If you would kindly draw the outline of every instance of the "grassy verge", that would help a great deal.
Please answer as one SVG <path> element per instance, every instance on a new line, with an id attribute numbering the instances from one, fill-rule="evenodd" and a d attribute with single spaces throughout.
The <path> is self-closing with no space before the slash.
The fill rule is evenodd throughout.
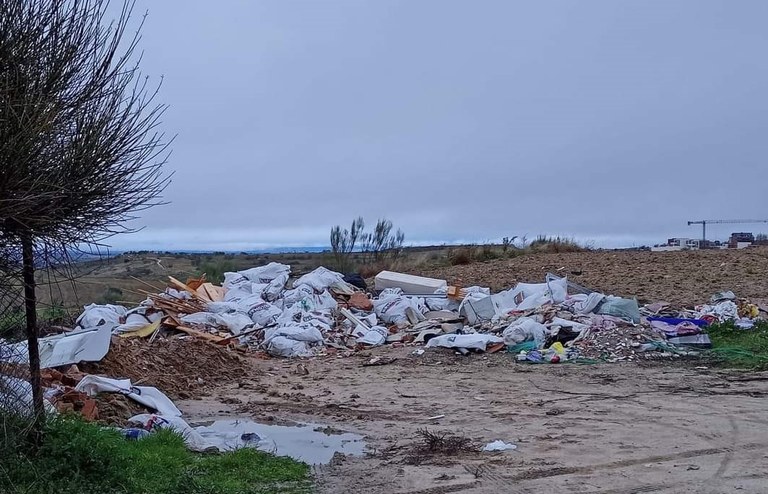
<path id="1" fill-rule="evenodd" d="M 307 465 L 247 448 L 224 454 L 195 454 L 188 451 L 179 435 L 167 430 L 157 432 L 144 439 L 133 441 L 126 440 L 117 432 L 71 417 L 54 418 L 48 423 L 44 441 L 39 450 L 33 451 L 24 444 L 22 427 L 5 416 L 0 444 L 0 492 L 9 493 L 73 494 L 78 493 L 215 494 L 291 493 L 308 492 L 310 488 Z"/>
<path id="2" fill-rule="evenodd" d="M 710 354 L 724 364 L 733 367 L 761 370 L 768 369 L 768 322 L 760 321 L 752 329 L 741 329 L 735 326 L 732 322 L 712 325 L 707 328 L 713 347 Z"/>

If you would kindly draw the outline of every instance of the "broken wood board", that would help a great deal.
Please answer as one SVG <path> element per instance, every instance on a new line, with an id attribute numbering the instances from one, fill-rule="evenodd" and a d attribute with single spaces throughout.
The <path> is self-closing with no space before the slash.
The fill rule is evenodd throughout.
<path id="1" fill-rule="evenodd" d="M 174 329 L 182 332 L 187 333 L 186 334 L 204 339 L 213 343 L 218 343 L 227 338 L 225 338 L 192 328 L 184 326 L 179 326 Z"/>

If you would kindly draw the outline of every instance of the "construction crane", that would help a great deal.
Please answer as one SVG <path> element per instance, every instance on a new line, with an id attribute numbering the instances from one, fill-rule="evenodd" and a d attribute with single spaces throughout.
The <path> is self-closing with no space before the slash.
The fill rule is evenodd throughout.
<path id="1" fill-rule="evenodd" d="M 701 248 L 706 248 L 706 228 L 707 224 L 736 224 L 759 223 L 768 223 L 768 220 L 740 219 L 736 220 L 705 220 L 689 221 L 687 222 L 688 226 L 695 224 L 702 224 L 702 243 Z"/>

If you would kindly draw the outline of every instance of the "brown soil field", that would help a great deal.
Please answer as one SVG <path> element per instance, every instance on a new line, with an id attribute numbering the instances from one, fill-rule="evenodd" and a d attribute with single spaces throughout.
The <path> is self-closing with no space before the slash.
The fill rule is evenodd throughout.
<path id="1" fill-rule="evenodd" d="M 598 251 L 525 255 L 510 259 L 501 259 L 466 265 L 418 269 L 416 274 L 440 278 L 461 286 L 481 285 L 490 287 L 493 292 L 511 288 L 518 282 L 542 282 L 548 272 L 568 277 L 571 281 L 603 293 L 635 298 L 644 303 L 663 301 L 684 305 L 693 305 L 706 302 L 711 294 L 723 290 L 733 290 L 738 296 L 755 300 L 768 299 L 768 247 L 739 250 L 712 250 L 669 252 L 625 251 Z"/>

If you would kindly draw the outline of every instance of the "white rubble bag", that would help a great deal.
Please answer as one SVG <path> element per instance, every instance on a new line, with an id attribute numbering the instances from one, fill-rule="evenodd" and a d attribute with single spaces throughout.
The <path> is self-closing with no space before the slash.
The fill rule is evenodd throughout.
<path id="1" fill-rule="evenodd" d="M 447 297 L 443 298 L 438 298 L 426 297 L 426 303 L 430 310 L 436 311 L 439 310 L 448 310 L 456 312 L 460 311 L 462 306 L 467 299 L 474 298 L 482 298 L 491 294 L 490 288 L 475 286 L 464 288 L 460 291 L 465 294 L 464 300 L 461 302 Z M 433 294 L 442 295 L 447 295 L 448 287 L 447 286 L 437 289 Z"/>
<path id="2" fill-rule="evenodd" d="M 273 302 L 277 300 L 283 292 L 285 290 L 285 286 L 289 278 L 289 274 L 285 273 L 277 277 L 268 284 L 261 292 L 262 296 L 266 301 Z"/>
<path id="3" fill-rule="evenodd" d="M 133 386 L 129 379 L 115 379 L 106 377 L 91 375 L 86 375 L 75 387 L 76 391 L 84 392 L 89 396 L 94 396 L 99 393 L 105 392 L 122 394 L 143 405 L 158 412 L 158 414 L 169 416 L 181 416 L 181 412 L 169 398 L 155 387 L 141 386 Z"/>
<path id="4" fill-rule="evenodd" d="M 282 299 L 285 308 L 290 308 L 294 304 L 304 299 L 311 299 L 314 295 L 314 289 L 310 286 L 305 284 L 297 285 L 294 282 L 294 288 L 290 290 L 284 291 Z"/>
<path id="5" fill-rule="evenodd" d="M 369 329 L 359 324 L 352 333 L 357 339 L 357 343 L 375 346 L 379 346 L 384 344 L 389 333 L 388 328 L 381 326 L 374 326 Z"/>
<path id="6" fill-rule="evenodd" d="M 493 335 L 478 333 L 472 334 L 451 334 L 436 336 L 433 337 L 426 343 L 425 348 L 438 347 L 475 349 L 485 351 L 488 344 L 504 342 L 502 338 Z"/>
<path id="7" fill-rule="evenodd" d="M 263 284 L 269 284 L 274 280 L 285 276 L 289 276 L 291 270 L 290 266 L 280 263 L 272 262 L 267 265 L 248 269 L 242 271 L 238 271 L 238 273 L 254 283 Z M 226 273 L 225 275 L 225 282 L 226 280 Z"/>
<path id="8" fill-rule="evenodd" d="M 269 354 L 274 356 L 289 357 L 308 357 L 313 355 L 312 349 L 312 345 L 322 343 L 323 339 L 322 333 L 316 328 L 310 324 L 304 323 L 287 326 L 266 329 L 263 345 Z"/>
<path id="9" fill-rule="evenodd" d="M 110 330 L 119 325 L 122 317 L 126 317 L 127 309 L 123 306 L 107 304 L 106 305 L 90 304 L 84 307 L 84 311 L 77 319 L 75 324 L 76 328 L 89 329 L 104 325 L 110 326 Z"/>
<path id="10" fill-rule="evenodd" d="M 511 323 L 502 333 L 504 343 L 509 346 L 513 346 L 528 341 L 534 341 L 538 347 L 544 343 L 547 331 L 547 327 L 533 319 L 529 317 L 522 317 Z"/>
<path id="11" fill-rule="evenodd" d="M 253 326 L 254 322 L 246 313 L 234 311 L 236 312 L 223 312 L 219 313 L 209 312 L 199 312 L 183 316 L 179 319 L 182 323 L 203 325 L 211 327 L 216 327 L 223 326 L 234 335 L 238 335 L 247 327 Z"/>
<path id="12" fill-rule="evenodd" d="M 253 322 L 262 326 L 268 326 L 275 323 L 282 313 L 282 311 L 277 307 L 268 302 L 262 301 L 252 304 L 245 304 L 241 305 L 241 311 L 243 308 Z"/>
<path id="13" fill-rule="evenodd" d="M 500 292 L 492 296 L 497 314 L 504 314 L 513 310 L 524 310 L 535 309 L 549 303 L 559 304 L 565 301 L 567 297 L 567 278 L 559 279 L 537 284 L 523 283 L 518 283 L 513 289 Z"/>
<path id="14" fill-rule="evenodd" d="M 320 292 L 329 288 L 335 283 L 343 282 L 344 276 L 337 272 L 332 271 L 322 266 L 301 277 L 293 283 L 295 288 L 301 285 L 307 285 L 313 288 L 315 291 Z"/>
<path id="15" fill-rule="evenodd" d="M 113 333 L 118 334 L 128 332 L 136 331 L 162 319 L 163 314 L 151 307 L 141 306 L 127 312 L 124 323 L 117 326 L 113 329 Z"/>
<path id="16" fill-rule="evenodd" d="M 241 289 L 246 286 L 249 287 L 248 290 L 250 293 L 250 287 L 251 281 L 246 277 L 242 274 L 238 272 L 224 272 L 224 281 L 222 285 L 228 291 Z"/>
<path id="17" fill-rule="evenodd" d="M 408 297 L 401 295 L 402 292 L 398 289 L 387 289 L 382 292 L 378 298 L 373 300 L 374 312 L 384 323 L 402 325 L 407 325 L 409 322 L 406 311 L 410 308 L 422 315 L 429 311 L 423 299 L 418 297 Z"/>

